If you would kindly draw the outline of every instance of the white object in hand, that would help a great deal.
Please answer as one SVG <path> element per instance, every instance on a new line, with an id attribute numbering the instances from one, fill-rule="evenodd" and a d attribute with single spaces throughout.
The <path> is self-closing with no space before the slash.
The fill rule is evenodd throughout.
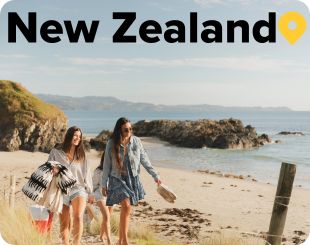
<path id="1" fill-rule="evenodd" d="M 5 241 L 3 239 L 1 235 L 1 232 L 0 235 L 0 245 L 11 245 L 9 244 Z"/>
<path id="2" fill-rule="evenodd" d="M 175 193 L 165 185 L 163 184 L 159 184 L 157 188 L 157 192 L 167 201 L 171 203 L 174 203 L 176 201 L 177 197 Z"/>
<path id="3" fill-rule="evenodd" d="M 0 0 L 0 10 L 2 10 L 2 9 L 7 2 L 11 1 L 13 0 Z"/>
<path id="4" fill-rule="evenodd" d="M 298 0 L 300 1 L 306 5 L 309 11 L 310 11 L 310 0 Z"/>
<path id="5" fill-rule="evenodd" d="M 306 240 L 307 241 L 305 241 L 301 244 L 299 245 L 310 245 L 310 233 L 308 237 Z"/>

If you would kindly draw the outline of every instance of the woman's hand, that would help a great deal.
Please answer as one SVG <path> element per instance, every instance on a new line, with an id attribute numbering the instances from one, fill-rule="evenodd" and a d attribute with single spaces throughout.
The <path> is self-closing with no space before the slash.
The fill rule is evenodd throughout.
<path id="1" fill-rule="evenodd" d="M 158 186 L 162 183 L 160 179 L 158 179 L 154 182 L 156 182 Z"/>
<path id="2" fill-rule="evenodd" d="M 89 195 L 88 198 L 88 203 L 93 204 L 95 199 L 94 195 Z"/>
<path id="3" fill-rule="evenodd" d="M 52 173 L 54 176 L 58 174 L 60 170 L 59 169 L 58 167 L 53 167 L 52 172 Z"/>
<path id="4" fill-rule="evenodd" d="M 106 188 L 102 188 L 102 195 L 106 197 L 107 195 L 107 189 Z"/>

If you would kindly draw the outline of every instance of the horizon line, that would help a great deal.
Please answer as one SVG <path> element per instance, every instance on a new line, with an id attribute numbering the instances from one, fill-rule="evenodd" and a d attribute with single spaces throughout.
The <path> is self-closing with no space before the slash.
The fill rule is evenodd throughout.
<path id="1" fill-rule="evenodd" d="M 310 110 L 299 110 L 293 109 L 287 106 L 263 106 L 259 105 L 249 106 L 242 106 L 238 105 L 232 106 L 225 105 L 211 104 L 204 103 L 196 104 L 159 104 L 150 102 L 132 101 L 131 101 L 113 96 L 107 96 L 109 95 L 104 96 L 100 95 L 94 95 L 74 96 L 57 94 L 39 93 L 35 93 L 35 95 L 39 95 L 58 96 L 73 98 L 78 99 L 89 97 L 106 98 L 111 98 L 119 100 L 123 102 L 137 103 L 146 104 L 150 104 L 156 106 L 206 106 L 215 106 L 229 108 L 244 108 L 251 109 L 249 108 L 272 109 L 280 109 L 282 108 L 292 112 L 310 112 Z"/>

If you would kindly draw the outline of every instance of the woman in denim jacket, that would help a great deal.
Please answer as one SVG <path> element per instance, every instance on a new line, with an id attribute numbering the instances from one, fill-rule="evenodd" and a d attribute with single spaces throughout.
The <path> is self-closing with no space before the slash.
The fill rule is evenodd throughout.
<path id="1" fill-rule="evenodd" d="M 103 167 L 102 184 L 102 194 L 107 197 L 106 206 L 112 206 L 117 203 L 121 205 L 119 232 L 119 240 L 118 245 L 128 245 L 128 230 L 131 207 L 131 205 L 137 205 L 139 200 L 143 199 L 145 194 L 144 190 L 139 178 L 141 164 L 152 177 L 158 185 L 161 184 L 159 176 L 152 166 L 142 144 L 140 139 L 132 134 L 132 129 L 130 121 L 125 118 L 120 118 L 116 123 L 114 130 L 111 137 L 108 142 L 106 147 Z"/>

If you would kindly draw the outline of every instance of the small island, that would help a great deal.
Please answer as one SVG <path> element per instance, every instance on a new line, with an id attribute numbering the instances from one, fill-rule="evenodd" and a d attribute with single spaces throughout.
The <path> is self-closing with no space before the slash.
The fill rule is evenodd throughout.
<path id="1" fill-rule="evenodd" d="M 205 147 L 223 149 L 248 149 L 265 145 L 263 144 L 271 143 L 271 139 L 267 134 L 258 135 L 255 128 L 249 125 L 244 127 L 241 120 L 234 119 L 225 119 L 217 121 L 205 119 L 195 121 L 169 120 L 139 121 L 133 125 L 134 134 L 140 137 L 156 137 L 173 145 L 190 148 L 201 148 Z M 112 132 L 104 130 L 93 139 L 90 140 L 90 145 L 97 150 L 104 150 L 107 141 Z"/>

